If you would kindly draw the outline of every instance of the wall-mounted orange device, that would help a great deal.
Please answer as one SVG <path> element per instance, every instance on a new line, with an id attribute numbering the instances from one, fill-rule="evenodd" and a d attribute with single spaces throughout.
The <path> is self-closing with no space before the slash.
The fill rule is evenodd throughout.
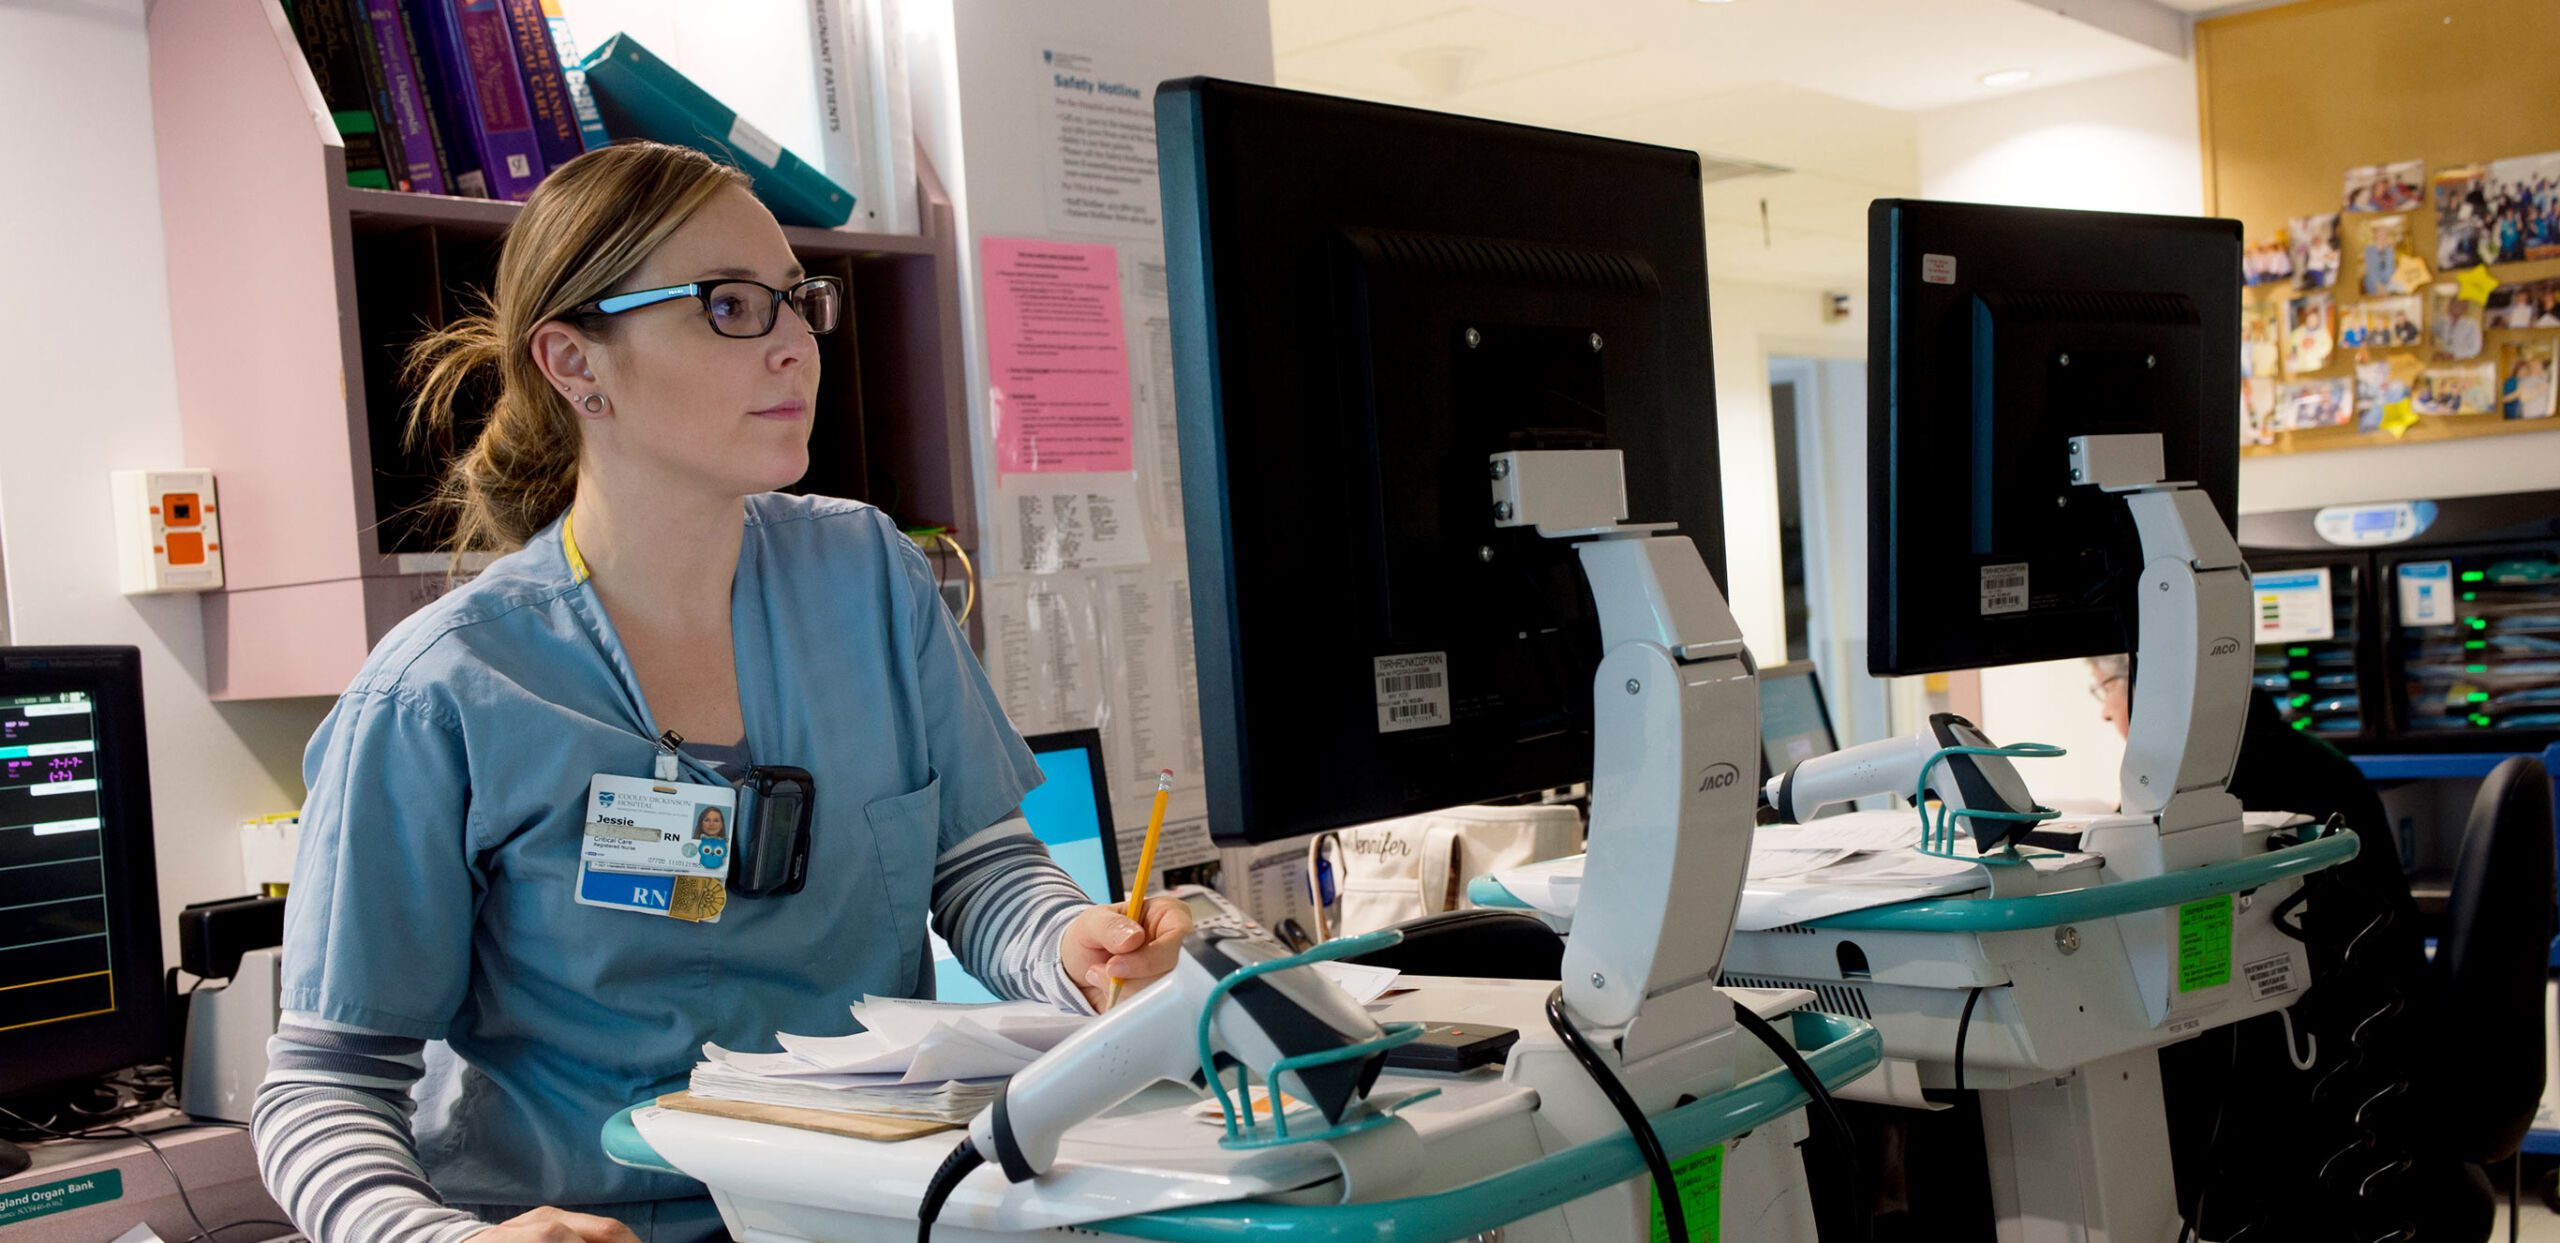
<path id="1" fill-rule="evenodd" d="M 184 469 L 176 470 L 129 470 L 112 472 L 121 591 L 127 595 L 218 590 L 224 585 L 220 532 L 213 474 L 210 470 Z"/>

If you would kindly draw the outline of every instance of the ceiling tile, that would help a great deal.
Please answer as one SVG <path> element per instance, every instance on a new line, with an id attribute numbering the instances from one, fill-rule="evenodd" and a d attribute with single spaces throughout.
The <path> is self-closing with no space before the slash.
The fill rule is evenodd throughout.
<path id="1" fill-rule="evenodd" d="M 1915 116 L 1788 85 L 1764 82 L 1744 85 L 1592 121 L 1595 132 L 1759 160 L 1795 169 L 1891 183 L 1917 182 L 1917 124 Z"/>
<path id="2" fill-rule="evenodd" d="M 1270 0 L 1274 53 L 1284 55 L 1386 30 L 1455 11 L 1465 7 L 1459 0 Z"/>
<path id="3" fill-rule="evenodd" d="M 1270 0 L 1279 81 L 1283 86 L 1631 139 L 1782 166 L 1790 172 L 1708 185 L 1701 199 L 1710 238 L 1710 263 L 1718 278 L 1819 285 L 1862 281 L 1867 204 L 1874 198 L 1918 192 L 1917 112 L 1989 96 L 1977 79 L 1993 69 L 2030 68 L 2040 88 L 2171 62 L 2163 53 L 2052 11 L 2049 0 L 1750 0 L 1725 6 L 1670 0 Z M 1768 203 L 1767 237 L 1759 214 Z"/>
<path id="4" fill-rule="evenodd" d="M 1598 119 L 1670 105 L 1702 92 L 1698 66 L 1687 58 L 1633 47 L 1472 87 L 1433 103 L 1449 110 L 1573 128 L 1587 128 Z"/>
<path id="5" fill-rule="evenodd" d="M 2026 0 L 1756 0 L 1711 6 L 1678 0 L 1477 0 L 1460 6 L 1436 0 L 1272 0 L 1274 40 L 1285 78 L 1295 57 L 1344 43 L 1384 40 L 1406 51 L 1419 46 L 1477 46 L 1476 31 L 1498 42 L 1522 26 L 1552 33 L 1539 40 L 1559 52 L 1545 67 L 1574 63 L 1598 47 L 1641 49 L 1687 66 L 1664 76 L 1688 80 L 1700 94 L 1755 80 L 1770 80 L 1904 112 L 1984 98 L 1980 75 L 2004 68 L 2031 68 L 2040 87 L 2176 63 L 2176 57 Z M 1327 59 L 1318 75 L 1357 82 L 1360 76 Z M 1478 85 L 1511 75 L 1488 66 Z M 1434 43 L 1419 43 L 1423 29 Z"/>
<path id="6" fill-rule="evenodd" d="M 1525 18 L 1503 10 L 1479 6 L 1453 10 L 1276 55 L 1276 67 L 1283 80 L 1297 76 L 1359 85 L 1367 89 L 1416 95 L 1435 104 L 1470 91 L 1494 87 L 1537 74 L 1633 51 L 1637 45 L 1613 36 L 1596 36 L 1569 22 L 1554 24 Z"/>

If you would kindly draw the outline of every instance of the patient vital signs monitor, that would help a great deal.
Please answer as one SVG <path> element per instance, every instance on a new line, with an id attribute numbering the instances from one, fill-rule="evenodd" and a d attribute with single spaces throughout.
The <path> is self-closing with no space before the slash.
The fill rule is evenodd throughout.
<path id="1" fill-rule="evenodd" d="M 138 652 L 134 648 L 0 647 L 0 1099 L 159 1059 L 165 1052 L 161 947 Z"/>

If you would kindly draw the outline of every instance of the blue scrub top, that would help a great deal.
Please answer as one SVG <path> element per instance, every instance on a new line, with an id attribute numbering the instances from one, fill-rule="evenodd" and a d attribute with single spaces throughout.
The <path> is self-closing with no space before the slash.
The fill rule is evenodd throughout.
<path id="1" fill-rule="evenodd" d="M 660 731 L 597 595 L 564 551 L 558 523 L 387 635 L 308 745 L 301 847 L 288 910 L 281 1005 L 336 1021 L 449 1044 L 452 1057 L 431 1054 L 417 1124 L 423 1164 L 447 1200 L 507 1205 L 604 1203 L 701 1195 L 699 1182 L 611 1164 L 598 1146 L 602 1123 L 631 1102 L 681 1087 L 704 1043 L 770 1050 L 775 1032 L 853 1031 L 848 1006 L 864 994 L 931 995 L 926 932 L 935 857 L 1014 808 L 1040 775 L 941 600 L 925 557 L 875 508 L 849 501 L 768 494 L 748 498 L 732 601 L 736 670 L 749 747 L 758 761 L 806 768 L 816 784 L 807 888 L 796 896 L 732 899 L 713 925 L 574 903 L 587 783 L 595 772 L 650 776 Z M 727 782 L 688 755 L 685 780 Z"/>

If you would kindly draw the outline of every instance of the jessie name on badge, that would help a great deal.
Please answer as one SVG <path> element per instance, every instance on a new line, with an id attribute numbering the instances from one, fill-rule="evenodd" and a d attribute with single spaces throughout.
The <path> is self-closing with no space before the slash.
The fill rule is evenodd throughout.
<path id="1" fill-rule="evenodd" d="M 585 812 L 576 900 L 581 904 L 627 910 L 695 922 L 716 922 L 724 906 L 737 794 L 732 787 L 662 781 L 610 774 L 592 776 Z"/>

